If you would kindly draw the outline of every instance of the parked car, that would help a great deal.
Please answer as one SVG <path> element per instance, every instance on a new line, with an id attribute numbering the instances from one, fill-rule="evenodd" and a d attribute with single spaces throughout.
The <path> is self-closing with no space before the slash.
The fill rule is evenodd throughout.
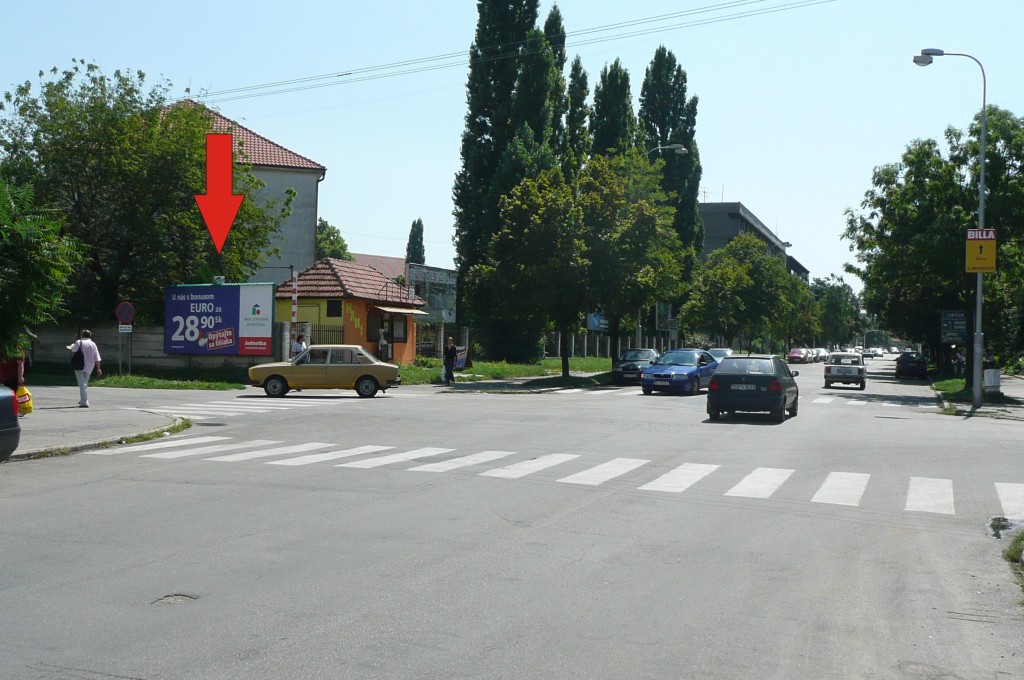
<path id="1" fill-rule="evenodd" d="M 872 347 L 864 350 L 862 354 L 866 357 L 875 358 L 883 358 L 884 356 L 883 350 L 879 347 Z"/>
<path id="2" fill-rule="evenodd" d="M 643 393 L 649 395 L 654 391 L 679 392 L 695 395 L 704 387 L 708 385 L 718 364 L 713 355 L 703 350 L 690 348 L 667 351 L 641 373 L 641 386 Z"/>
<path id="3" fill-rule="evenodd" d="M 858 385 L 861 390 L 866 389 L 866 368 L 862 354 L 857 352 L 833 352 L 830 357 L 824 369 L 824 388 L 830 388 L 834 383 L 853 384 Z"/>
<path id="4" fill-rule="evenodd" d="M 661 354 L 656 350 L 648 348 L 631 348 L 625 350 L 613 364 L 612 375 L 612 382 L 616 384 L 627 382 L 639 382 L 642 371 L 656 361 Z"/>
<path id="5" fill-rule="evenodd" d="M 807 348 L 796 347 L 790 349 L 786 360 L 790 363 L 807 363 L 811 362 L 811 353 Z"/>
<path id="6" fill-rule="evenodd" d="M 816 356 L 816 360 L 820 362 L 826 362 L 830 354 L 829 350 L 825 348 L 815 348 Z"/>
<path id="7" fill-rule="evenodd" d="M 0 385 L 0 462 L 7 460 L 19 447 L 21 429 L 19 419 L 19 410 L 14 391 L 4 385 Z"/>
<path id="8" fill-rule="evenodd" d="M 902 353 L 896 358 L 895 377 L 897 378 L 914 376 L 927 379 L 927 363 L 925 357 L 919 353 L 911 351 Z"/>
<path id="9" fill-rule="evenodd" d="M 358 345 L 313 345 L 289 361 L 255 365 L 248 369 L 252 386 L 262 387 L 269 397 L 283 397 L 292 389 L 354 389 L 360 397 L 373 397 L 377 392 L 400 386 L 401 382 L 398 366 L 381 361 Z"/>
<path id="10" fill-rule="evenodd" d="M 707 412 L 711 420 L 718 420 L 722 412 L 732 415 L 737 411 L 768 412 L 779 422 L 784 422 L 787 412 L 794 417 L 798 415 L 799 399 L 799 389 L 795 379 L 800 371 L 792 371 L 781 357 L 772 355 L 726 356 L 719 365 L 708 387 L 707 398 Z"/>
<path id="11" fill-rule="evenodd" d="M 734 353 L 734 350 L 730 348 L 711 348 L 707 350 L 717 361 L 721 361 L 721 359 Z"/>
<path id="12" fill-rule="evenodd" d="M 895 346 L 891 346 L 890 348 L 889 346 L 888 352 L 892 354 L 900 354 L 899 350 Z"/>

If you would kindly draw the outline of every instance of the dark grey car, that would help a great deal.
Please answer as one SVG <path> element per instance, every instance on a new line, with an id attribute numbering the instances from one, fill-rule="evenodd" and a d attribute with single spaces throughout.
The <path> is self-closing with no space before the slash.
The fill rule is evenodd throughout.
<path id="1" fill-rule="evenodd" d="M 19 420 L 17 402 L 14 391 L 4 385 L 0 385 L 0 462 L 7 460 L 19 445 L 21 430 Z"/>
<path id="2" fill-rule="evenodd" d="M 619 358 L 613 363 L 612 378 L 613 383 L 620 384 L 627 382 L 640 382 L 642 371 L 659 358 L 660 354 L 657 350 L 648 348 L 631 348 L 623 351 Z"/>
<path id="3" fill-rule="evenodd" d="M 708 387 L 707 398 L 707 412 L 711 420 L 718 420 L 723 412 L 731 415 L 737 412 L 769 412 L 776 421 L 784 422 L 787 411 L 793 417 L 797 416 L 799 403 L 799 389 L 795 380 L 800 372 L 791 370 L 781 357 L 773 355 L 755 355 L 741 356 L 733 355 L 722 359 Z"/>

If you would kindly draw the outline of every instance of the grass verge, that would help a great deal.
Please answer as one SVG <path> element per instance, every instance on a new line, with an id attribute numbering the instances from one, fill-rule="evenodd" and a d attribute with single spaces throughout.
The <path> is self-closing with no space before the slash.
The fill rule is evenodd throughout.
<path id="1" fill-rule="evenodd" d="M 485 380 L 502 380 L 514 378 L 561 379 L 561 359 L 545 359 L 537 364 L 512 364 L 501 362 L 474 361 L 471 367 L 454 373 L 458 382 L 469 382 Z M 440 359 L 420 357 L 414 363 L 402 365 L 400 371 L 403 385 L 438 384 L 442 382 L 441 375 L 442 363 Z M 600 373 L 609 371 L 612 362 L 609 358 L 593 357 L 584 358 L 577 357 L 570 359 L 570 372 L 575 373 Z M 579 377 L 571 376 L 563 382 L 544 386 L 566 386 Z M 597 384 L 591 381 L 582 384 Z M 534 381 L 530 381 L 530 386 L 534 386 Z M 606 374 L 604 382 L 609 380 Z"/>
<path id="2" fill-rule="evenodd" d="M 949 403 L 964 403 L 969 404 L 973 403 L 973 386 L 968 383 L 965 378 L 958 377 L 933 380 L 932 387 Z M 1010 405 L 1020 403 L 1019 400 L 1002 394 L 995 394 L 987 393 L 982 395 L 984 403 L 997 405 L 1002 404 Z"/>
<path id="3" fill-rule="evenodd" d="M 1011 568 L 1017 577 L 1019 583 L 1024 591 L 1024 563 L 1022 563 L 1022 553 L 1024 553 L 1024 529 L 1016 533 L 1009 546 L 1004 550 L 1003 555 L 1006 560 L 1011 563 Z"/>

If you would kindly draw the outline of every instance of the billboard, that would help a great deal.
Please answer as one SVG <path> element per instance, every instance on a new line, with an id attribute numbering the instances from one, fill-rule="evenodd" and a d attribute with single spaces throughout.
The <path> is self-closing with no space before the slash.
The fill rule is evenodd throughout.
<path id="1" fill-rule="evenodd" d="M 272 319 L 274 284 L 270 283 L 245 284 L 182 285 L 168 288 L 166 292 L 164 352 L 168 354 L 267 356 L 272 355 Z"/>
<path id="2" fill-rule="evenodd" d="M 418 317 L 418 320 L 433 323 L 456 323 L 457 271 L 416 264 L 408 264 L 408 285 L 414 287 L 416 295 L 427 301 L 427 305 L 422 310 L 429 315 L 425 317 Z"/>

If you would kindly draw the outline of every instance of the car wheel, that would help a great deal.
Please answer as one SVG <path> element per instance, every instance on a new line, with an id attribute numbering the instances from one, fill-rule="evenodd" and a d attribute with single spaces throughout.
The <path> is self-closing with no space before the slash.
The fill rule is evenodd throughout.
<path id="1" fill-rule="evenodd" d="M 279 376 L 273 376 L 265 381 L 264 386 L 265 393 L 271 397 L 282 397 L 286 395 L 289 390 L 287 383 L 283 377 Z"/>
<path id="2" fill-rule="evenodd" d="M 710 420 L 714 421 L 718 421 L 721 416 L 720 410 L 716 409 L 709 409 L 708 413 Z"/>
<path id="3" fill-rule="evenodd" d="M 695 376 L 691 383 L 687 392 L 688 396 L 695 396 L 699 394 L 700 390 L 700 380 L 698 376 Z"/>
<path id="4" fill-rule="evenodd" d="M 786 413 L 785 406 L 786 406 L 785 399 L 783 398 L 776 409 L 774 409 L 771 415 L 777 422 L 781 423 L 785 421 L 786 417 Z"/>
<path id="5" fill-rule="evenodd" d="M 794 400 L 792 405 L 788 412 L 791 417 L 796 417 L 798 414 L 798 407 L 799 397 L 797 396 Z"/>
<path id="6" fill-rule="evenodd" d="M 827 389 L 831 388 L 832 387 L 832 383 L 826 381 L 824 384 L 824 388 Z"/>
<path id="7" fill-rule="evenodd" d="M 901 375 L 899 371 L 895 372 L 895 377 L 896 379 L 900 379 L 901 377 Z"/>
<path id="8" fill-rule="evenodd" d="M 355 388 L 359 396 L 362 397 L 367 398 L 375 396 L 379 388 L 375 379 L 369 376 L 363 376 L 357 382 Z"/>
<path id="9" fill-rule="evenodd" d="M 644 395 L 649 395 L 653 392 L 652 388 L 648 387 L 642 387 L 642 391 Z"/>
<path id="10" fill-rule="evenodd" d="M 862 391 L 866 389 L 866 381 L 864 381 L 859 384 L 859 389 Z"/>

